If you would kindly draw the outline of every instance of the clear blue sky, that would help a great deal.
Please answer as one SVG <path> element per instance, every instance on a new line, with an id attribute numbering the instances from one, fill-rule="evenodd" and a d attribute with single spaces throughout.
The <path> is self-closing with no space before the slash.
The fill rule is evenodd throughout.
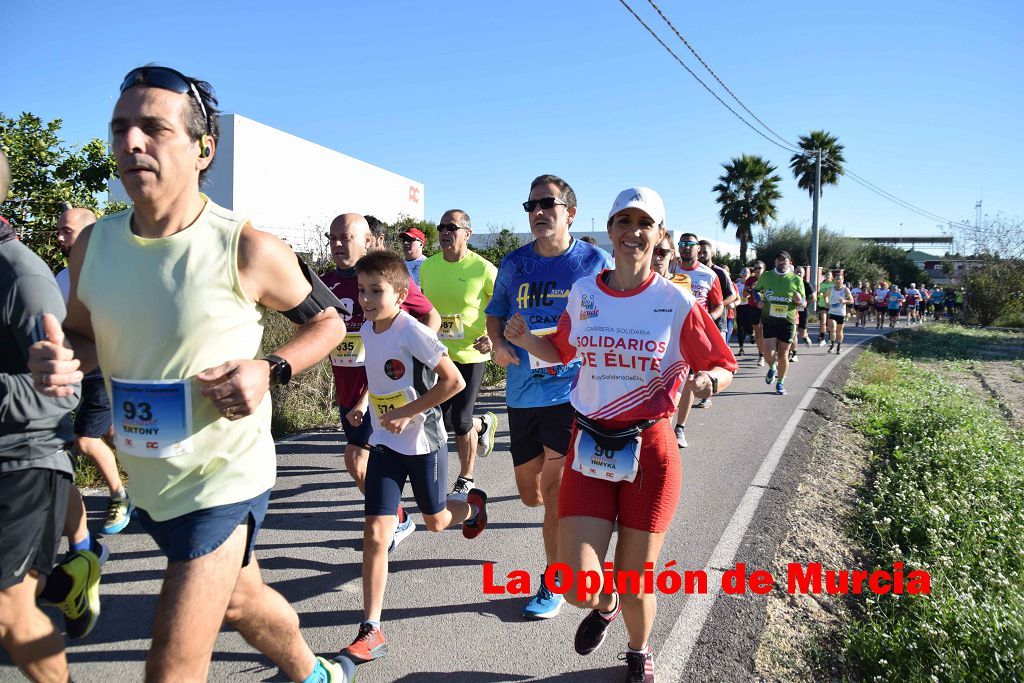
<path id="1" fill-rule="evenodd" d="M 0 110 L 11 116 L 22 110 L 64 121 L 64 138 L 73 143 L 103 137 L 121 78 L 132 67 L 154 60 L 213 82 L 225 111 L 233 111 L 426 183 L 426 217 L 436 220 L 447 207 L 465 208 L 479 231 L 489 225 L 528 229 L 520 205 L 535 174 L 560 174 L 575 187 L 580 201 L 579 225 L 601 227 L 617 191 L 639 183 L 659 190 L 666 202 L 669 226 L 722 237 L 711 189 L 725 161 L 742 153 L 764 154 L 784 176 L 778 219 L 810 222 L 811 199 L 797 188 L 788 169 L 789 154 L 754 134 L 707 94 L 644 30 L 616 0 L 484 2 L 199 3 L 183 0 L 173 3 L 11 3 L 4 11 L 4 61 Z M 984 199 L 984 212 L 1024 216 L 1024 193 L 1018 173 L 1024 149 L 1020 125 L 1024 104 L 1024 2 L 941 0 L 841 3 L 739 1 L 706 4 L 664 0 L 659 5 L 711 66 L 756 114 L 789 140 L 820 127 L 840 137 L 850 169 L 892 193 L 945 218 L 973 220 L 975 201 Z M 850 235 L 899 234 L 935 234 L 936 222 L 905 211 L 846 179 L 824 191 L 821 221 Z M 629 1 L 696 72 L 712 81 L 644 0 Z"/>

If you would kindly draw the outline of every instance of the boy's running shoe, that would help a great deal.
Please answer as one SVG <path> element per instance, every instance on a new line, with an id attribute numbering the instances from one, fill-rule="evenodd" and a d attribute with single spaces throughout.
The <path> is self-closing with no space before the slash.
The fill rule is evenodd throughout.
<path id="1" fill-rule="evenodd" d="M 475 516 L 463 522 L 462 527 L 464 537 L 470 539 L 477 537 L 485 528 L 487 524 L 487 517 L 486 506 L 487 496 L 485 492 L 479 489 L 474 488 L 467 494 L 467 503 L 477 507 L 478 511 Z"/>
<path id="2" fill-rule="evenodd" d="M 339 653 L 356 663 L 365 663 L 384 656 L 388 651 L 387 641 L 381 629 L 364 622 L 360 625 L 357 638 L 348 646 Z"/>

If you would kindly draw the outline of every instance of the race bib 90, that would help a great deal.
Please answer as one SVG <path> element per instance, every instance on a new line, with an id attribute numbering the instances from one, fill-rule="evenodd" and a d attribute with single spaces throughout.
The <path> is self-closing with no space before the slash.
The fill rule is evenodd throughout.
<path id="1" fill-rule="evenodd" d="M 638 456 L 641 444 L 641 437 L 637 436 L 619 450 L 602 449 L 595 441 L 592 435 L 583 429 L 578 429 L 573 446 L 574 452 L 573 469 L 586 476 L 612 482 L 626 481 L 631 482 L 635 479 L 638 467 Z"/>
<path id="2" fill-rule="evenodd" d="M 192 453 L 192 426 L 191 395 L 188 381 L 147 381 L 125 380 L 111 377 L 113 423 L 115 434 L 115 444 L 119 452 L 138 457 L 157 458 L 169 458 Z"/>

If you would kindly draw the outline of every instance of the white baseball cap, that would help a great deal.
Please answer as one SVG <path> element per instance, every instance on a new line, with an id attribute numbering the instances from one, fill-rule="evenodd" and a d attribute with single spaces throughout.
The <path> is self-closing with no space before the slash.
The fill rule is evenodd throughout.
<path id="1" fill-rule="evenodd" d="M 665 211 L 663 201 L 659 194 L 651 188 L 645 187 L 634 187 L 622 191 L 618 195 L 609 214 L 609 218 L 628 208 L 636 208 L 642 210 L 654 221 L 655 225 L 663 225 L 665 218 Z"/>

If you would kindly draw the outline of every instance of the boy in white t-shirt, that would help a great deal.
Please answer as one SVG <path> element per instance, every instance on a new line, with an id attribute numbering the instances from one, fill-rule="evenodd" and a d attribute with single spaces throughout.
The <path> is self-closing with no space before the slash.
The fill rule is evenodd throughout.
<path id="1" fill-rule="evenodd" d="M 465 387 L 464 380 L 433 331 L 399 308 L 409 292 L 409 277 L 402 257 L 388 251 L 373 251 L 356 262 L 359 297 L 365 320 L 360 330 L 364 345 L 370 414 L 373 430 L 365 483 L 365 514 L 362 577 L 365 615 L 356 639 L 339 653 L 360 664 L 387 654 L 388 646 L 380 625 L 388 569 L 388 547 L 397 525 L 396 511 L 407 479 L 411 479 L 413 493 L 428 530 L 437 532 L 461 523 L 465 538 L 474 538 L 487 526 L 486 493 L 474 487 L 465 498 L 447 498 L 447 438 L 439 405 Z M 357 413 L 355 420 L 361 423 L 365 416 Z"/>

